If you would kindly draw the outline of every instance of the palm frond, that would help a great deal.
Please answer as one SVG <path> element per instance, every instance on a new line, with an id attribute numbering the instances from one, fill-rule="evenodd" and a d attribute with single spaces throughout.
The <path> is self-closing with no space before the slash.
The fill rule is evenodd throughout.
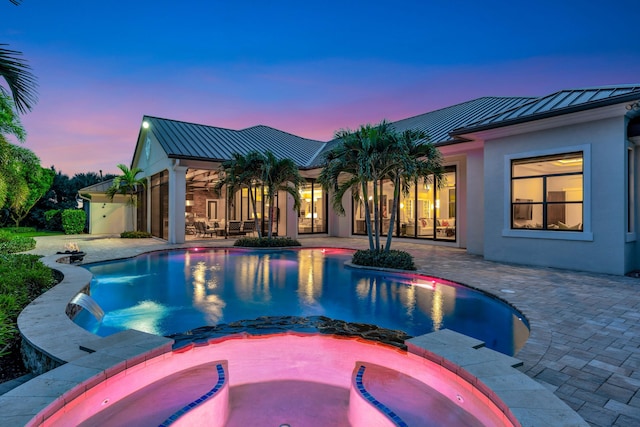
<path id="1" fill-rule="evenodd" d="M 0 74 L 5 80 L 9 88 L 17 109 L 23 114 L 32 109 L 37 101 L 37 84 L 35 76 L 31 72 L 31 68 L 23 58 L 21 52 L 16 51 L 5 48 L 6 44 L 0 44 Z M 6 90 L 0 86 L 0 91 L 7 95 Z"/>

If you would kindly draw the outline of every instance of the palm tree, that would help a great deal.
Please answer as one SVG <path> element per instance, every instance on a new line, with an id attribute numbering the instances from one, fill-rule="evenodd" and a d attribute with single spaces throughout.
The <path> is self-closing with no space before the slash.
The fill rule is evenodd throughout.
<path id="1" fill-rule="evenodd" d="M 272 152 L 268 151 L 264 154 L 265 159 L 262 170 L 262 180 L 263 184 L 266 188 L 267 194 L 266 194 L 269 207 L 268 238 L 272 238 L 272 226 L 274 217 L 278 209 L 274 205 L 276 194 L 280 191 L 286 192 L 292 196 L 294 200 L 294 209 L 299 210 L 301 203 L 299 188 L 304 181 L 296 164 L 290 158 L 277 159 Z"/>
<path id="2" fill-rule="evenodd" d="M 137 167 L 130 169 L 125 164 L 118 164 L 117 167 L 122 171 L 122 175 L 115 177 L 111 186 L 106 193 L 111 201 L 117 193 L 128 197 L 126 204 L 131 207 L 131 224 L 135 227 L 134 222 L 133 209 L 137 204 L 137 199 L 136 195 L 139 187 L 145 188 L 146 184 L 146 178 L 137 178 L 137 175 L 143 172 L 143 170 Z"/>
<path id="3" fill-rule="evenodd" d="M 0 93 L 0 209 L 4 206 L 8 192 L 9 181 L 12 174 L 10 168 L 10 164 L 12 160 L 11 149 L 11 145 L 4 135 L 14 135 L 20 142 L 24 142 L 26 134 L 18 116 L 15 112 L 13 103 L 9 97 Z"/>
<path id="4" fill-rule="evenodd" d="M 32 108 L 37 101 L 37 96 L 36 91 L 37 85 L 35 76 L 30 72 L 31 68 L 22 57 L 22 53 L 17 51 L 11 50 L 6 48 L 7 44 L 0 44 L 0 74 L 4 79 L 8 86 L 16 107 L 20 113 L 25 113 Z M 5 87 L 0 86 L 0 94 L 5 96 L 9 94 Z M 22 0 L 9 0 L 15 5 L 19 5 Z"/>
<path id="5" fill-rule="evenodd" d="M 391 134 L 390 143 L 393 148 L 389 160 L 389 164 L 393 165 L 386 177 L 392 181 L 394 193 L 386 244 L 385 251 L 390 251 L 396 214 L 398 207 L 400 194 L 408 195 L 411 185 L 420 182 L 426 184 L 434 181 L 439 188 L 441 186 L 443 170 L 442 165 L 442 156 L 438 149 L 430 142 L 427 134 L 421 131 L 407 130 L 401 133 Z"/>
<path id="6" fill-rule="evenodd" d="M 325 155 L 326 164 L 321 171 L 318 179 L 324 189 L 332 194 L 331 199 L 334 210 L 339 214 L 345 214 L 342 198 L 347 191 L 351 190 L 354 201 L 360 199 L 369 201 L 368 186 L 369 182 L 377 183 L 391 172 L 394 163 L 390 162 L 392 153 L 391 136 L 393 132 L 389 123 L 383 120 L 380 124 L 373 126 L 368 124 L 361 126 L 357 131 L 341 130 L 336 133 L 336 138 L 342 139 L 340 143 Z M 371 197 L 373 204 L 373 221 L 369 210 L 365 204 L 365 220 L 370 250 L 380 250 L 380 225 L 379 198 L 377 185 L 374 185 Z"/>
<path id="7" fill-rule="evenodd" d="M 21 52 L 16 51 L 5 48 L 6 44 L 0 44 L 0 75 L 5 79 L 15 103 L 16 107 L 20 113 L 25 113 L 30 110 L 37 101 L 36 89 L 37 85 L 35 77 L 30 71 L 31 68 L 21 56 Z M 0 93 L 4 95 L 9 95 L 4 87 L 0 86 Z"/>
<path id="8" fill-rule="evenodd" d="M 255 227 L 260 238 L 261 236 L 261 230 L 257 213 L 257 205 L 254 190 L 256 190 L 261 181 L 263 166 L 265 159 L 264 155 L 256 151 L 252 151 L 244 155 L 237 153 L 233 153 L 231 159 L 223 162 L 220 168 L 220 172 L 221 180 L 215 185 L 216 190 L 220 190 L 223 186 L 227 186 L 227 202 L 230 203 L 234 194 L 243 188 L 248 188 L 249 197 L 253 212 Z"/>

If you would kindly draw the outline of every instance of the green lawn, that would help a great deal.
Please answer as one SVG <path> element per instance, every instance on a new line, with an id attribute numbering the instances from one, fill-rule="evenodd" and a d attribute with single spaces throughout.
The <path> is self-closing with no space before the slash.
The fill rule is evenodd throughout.
<path id="1" fill-rule="evenodd" d="M 18 234 L 27 237 L 32 237 L 49 236 L 60 235 L 64 235 L 64 232 L 60 231 L 49 231 L 44 230 L 40 231 L 32 231 Z"/>

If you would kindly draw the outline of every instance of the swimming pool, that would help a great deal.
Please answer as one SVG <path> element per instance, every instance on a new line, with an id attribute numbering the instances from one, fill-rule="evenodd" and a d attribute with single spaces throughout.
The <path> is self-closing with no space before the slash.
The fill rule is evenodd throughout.
<path id="1" fill-rule="evenodd" d="M 530 331 L 521 314 L 504 302 L 485 294 L 454 283 L 415 274 L 403 274 L 347 268 L 344 264 L 351 259 L 352 251 L 332 249 L 261 250 L 225 249 L 190 249 L 143 254 L 134 258 L 84 266 L 95 276 L 90 285 L 90 295 L 106 313 L 101 322 L 84 309 L 74 320 L 78 325 L 103 337 L 123 330 L 134 329 L 159 335 L 168 335 L 207 325 L 214 325 L 265 316 L 325 316 L 350 322 L 375 324 L 384 328 L 400 330 L 415 336 L 447 328 L 484 341 L 489 348 L 512 355 L 524 345 Z"/>

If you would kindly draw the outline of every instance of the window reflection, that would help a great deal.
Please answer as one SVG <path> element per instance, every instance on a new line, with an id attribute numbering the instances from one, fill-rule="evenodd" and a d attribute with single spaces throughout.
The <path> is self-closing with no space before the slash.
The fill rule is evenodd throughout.
<path id="1" fill-rule="evenodd" d="M 446 168 L 439 186 L 432 179 L 428 182 L 411 185 L 407 194 L 401 194 L 396 212 L 396 220 L 392 228 L 393 236 L 455 241 L 457 228 L 456 179 L 456 171 L 454 166 Z M 386 235 L 389 229 L 391 217 L 390 212 L 394 209 L 393 202 L 393 184 L 386 180 L 379 183 L 379 205 L 380 231 L 381 235 Z M 373 195 L 373 183 L 368 183 L 368 201 L 361 196 L 359 200 L 354 201 L 353 208 L 353 234 L 366 234 L 365 208 L 369 210 L 372 220 L 374 216 Z"/>
<path id="2" fill-rule="evenodd" d="M 327 233 L 327 223 L 326 219 L 327 205 L 327 198 L 320 185 L 313 180 L 308 180 L 306 184 L 302 185 L 300 189 L 301 206 L 298 221 L 298 233 L 302 234 L 323 233 Z"/>

